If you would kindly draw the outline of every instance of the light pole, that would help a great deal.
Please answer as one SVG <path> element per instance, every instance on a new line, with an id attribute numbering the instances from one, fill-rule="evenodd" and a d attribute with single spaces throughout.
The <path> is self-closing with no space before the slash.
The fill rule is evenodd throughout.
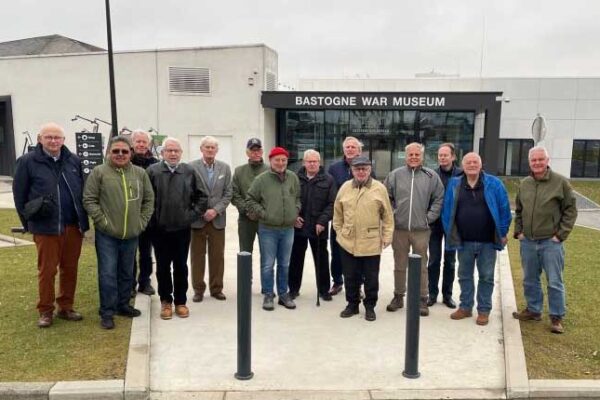
<path id="1" fill-rule="evenodd" d="M 111 21 L 110 10 L 110 4 L 109 0 L 105 0 L 106 16 L 107 42 L 108 40 L 108 59 L 110 92 L 111 106 L 111 116 L 112 124 L 110 138 L 116 136 L 118 132 L 117 113 L 116 94 L 115 90 L 114 73 L 113 55 L 112 40 Z"/>

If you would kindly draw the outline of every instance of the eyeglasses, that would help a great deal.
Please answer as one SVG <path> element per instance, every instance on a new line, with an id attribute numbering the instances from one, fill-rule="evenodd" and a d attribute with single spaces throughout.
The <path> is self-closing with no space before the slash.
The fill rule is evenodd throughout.
<path id="1" fill-rule="evenodd" d="M 60 141 L 64 139 L 64 136 L 43 136 L 41 137 L 45 140 L 52 141 Z"/>
<path id="2" fill-rule="evenodd" d="M 112 149 L 111 152 L 112 154 L 117 155 L 121 154 L 124 155 L 128 155 L 130 152 L 130 150 L 126 149 Z"/>

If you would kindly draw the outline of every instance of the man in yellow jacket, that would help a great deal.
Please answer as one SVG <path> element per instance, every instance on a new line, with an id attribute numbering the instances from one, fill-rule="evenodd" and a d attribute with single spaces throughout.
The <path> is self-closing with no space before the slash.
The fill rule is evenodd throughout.
<path id="1" fill-rule="evenodd" d="M 360 293 L 360 286 L 364 281 L 365 296 L 363 303 L 365 307 L 365 319 L 372 322 L 377 318 L 374 309 L 378 300 L 380 255 L 383 249 L 391 243 L 394 229 L 393 211 L 385 186 L 371 177 L 371 161 L 365 157 L 358 157 L 351 161 L 351 168 L 353 179 L 344 183 L 339 190 L 334 206 L 333 227 L 336 232 L 336 238 L 340 247 L 346 297 L 348 304 L 339 316 L 345 319 L 359 313 Z"/>

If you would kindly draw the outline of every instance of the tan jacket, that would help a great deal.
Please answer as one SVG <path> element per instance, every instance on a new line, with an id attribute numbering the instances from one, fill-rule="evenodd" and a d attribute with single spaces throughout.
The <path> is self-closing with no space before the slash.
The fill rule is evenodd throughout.
<path id="1" fill-rule="evenodd" d="M 370 178 L 366 184 L 359 188 L 352 179 L 342 185 L 337 195 L 334 206 L 333 227 L 337 234 L 337 241 L 342 248 L 355 256 L 371 256 L 381 254 L 384 242 L 391 244 L 394 227 L 393 213 L 387 190 L 382 183 Z"/>

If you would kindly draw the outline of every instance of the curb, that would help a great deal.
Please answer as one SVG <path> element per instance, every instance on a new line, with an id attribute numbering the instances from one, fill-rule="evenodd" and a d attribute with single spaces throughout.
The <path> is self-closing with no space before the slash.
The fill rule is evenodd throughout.
<path id="1" fill-rule="evenodd" d="M 150 341 L 151 297 L 146 295 L 138 294 L 135 301 L 135 305 L 142 313 L 140 317 L 132 319 L 131 333 L 126 367 L 123 397 L 126 400 L 144 400 L 148 398 L 150 394 Z"/>

